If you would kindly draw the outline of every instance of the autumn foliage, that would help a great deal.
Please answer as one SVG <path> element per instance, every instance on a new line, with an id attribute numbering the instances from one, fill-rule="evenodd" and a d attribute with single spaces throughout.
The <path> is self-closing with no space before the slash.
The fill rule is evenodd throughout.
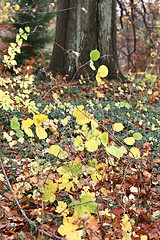
<path id="1" fill-rule="evenodd" d="M 159 109 L 159 90 L 160 84 L 157 73 L 146 72 L 138 78 L 130 71 L 128 83 L 121 84 L 107 81 L 108 67 L 102 64 L 97 70 L 95 62 L 102 56 L 97 49 L 91 50 L 89 65 L 95 73 L 95 79 L 86 81 L 81 75 L 79 81 L 65 82 L 65 76 L 59 76 L 55 79 L 50 73 L 50 81 L 45 83 L 35 75 L 34 59 L 29 60 L 23 67 L 17 67 L 16 56 L 21 53 L 21 48 L 30 33 L 30 26 L 19 29 L 15 42 L 10 43 L 3 55 L 3 65 L 0 69 L 3 73 L 0 82 L 1 87 L 0 94 L 0 140 L 1 144 L 0 159 L 0 233 L 1 239 L 38 239 L 95 240 L 102 239 L 143 240 L 158 239 L 160 230 L 159 191 L 158 187 L 159 179 L 160 154 L 159 149 L 160 130 Z M 10 9 L 10 5 L 6 8 L 2 8 L 4 12 Z M 18 5 L 14 5 L 11 9 L 18 9 Z M 12 69 L 12 74 L 8 71 L 3 69 Z M 43 58 L 39 63 L 43 64 Z M 8 12 L 7 17 L 11 18 Z"/>

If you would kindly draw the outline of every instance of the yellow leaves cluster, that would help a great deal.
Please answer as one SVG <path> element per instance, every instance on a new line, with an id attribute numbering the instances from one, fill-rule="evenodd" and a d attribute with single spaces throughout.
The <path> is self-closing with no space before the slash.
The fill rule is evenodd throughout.
<path id="1" fill-rule="evenodd" d="M 0 10 L 0 23 L 9 19 L 9 17 L 11 21 L 14 22 L 14 18 L 13 20 L 12 16 L 15 12 L 16 11 L 20 9 L 20 6 L 18 4 L 12 5 L 11 6 L 10 2 L 6 2 L 5 7 L 4 5 L 2 10 Z"/>
<path id="2" fill-rule="evenodd" d="M 58 201 L 58 206 L 57 206 L 55 211 L 58 213 L 62 214 L 63 217 L 65 217 L 69 214 L 69 210 L 67 208 L 67 203 L 66 203 L 62 201 Z"/>
<path id="3" fill-rule="evenodd" d="M 126 213 L 124 219 L 121 224 L 122 228 L 123 231 L 127 233 L 127 232 L 131 232 L 132 228 L 131 223 L 130 224 L 129 218 L 127 214 Z"/>
<path id="4" fill-rule="evenodd" d="M 23 120 L 22 122 L 22 126 L 21 127 L 23 131 L 24 129 L 24 131 L 29 137 L 33 137 L 34 135 L 30 127 L 34 124 L 35 124 L 36 128 L 36 133 L 39 138 L 39 139 L 43 139 L 47 138 L 47 134 L 44 128 L 41 127 L 42 123 L 46 121 L 48 118 L 49 117 L 43 114 L 38 114 L 40 115 L 35 115 L 33 118 L 33 120 L 29 118 L 27 120 Z"/>
<path id="5" fill-rule="evenodd" d="M 2 106 L 3 109 L 7 111 L 7 110 L 11 109 L 12 111 L 14 108 L 14 101 L 11 99 L 8 91 L 4 91 L 0 90 L 0 109 Z"/>

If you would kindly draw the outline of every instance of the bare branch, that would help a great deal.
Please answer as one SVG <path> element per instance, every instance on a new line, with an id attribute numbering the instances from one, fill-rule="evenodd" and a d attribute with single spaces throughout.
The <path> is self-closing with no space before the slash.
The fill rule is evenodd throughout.
<path id="1" fill-rule="evenodd" d="M 15 195 L 9 180 L 6 173 L 2 160 L 0 158 L 1 167 L 6 181 L 11 192 L 14 197 L 16 203 L 20 210 L 20 211 L 26 222 L 30 223 L 29 224 L 34 226 L 35 230 L 48 237 L 49 237 L 54 240 L 64 240 L 64 238 L 59 237 L 55 235 L 51 235 L 53 234 L 47 232 L 43 230 L 38 228 L 38 227 L 34 221 L 30 220 L 22 208 L 18 200 Z"/>

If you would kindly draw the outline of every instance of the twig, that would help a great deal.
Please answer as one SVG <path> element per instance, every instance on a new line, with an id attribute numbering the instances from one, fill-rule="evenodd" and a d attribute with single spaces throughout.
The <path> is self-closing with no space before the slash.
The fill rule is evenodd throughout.
<path id="1" fill-rule="evenodd" d="M 34 226 L 35 230 L 44 235 L 51 238 L 51 239 L 58 240 L 64 240 L 64 238 L 59 237 L 55 235 L 52 235 L 51 233 L 44 231 L 46 230 L 39 229 L 35 222 L 29 219 L 28 217 L 22 208 L 18 200 L 15 195 L 9 180 L 6 173 L 2 160 L 0 158 L 1 167 L 6 181 L 11 192 L 14 197 L 16 203 L 20 210 L 22 215 L 26 221 L 27 222 L 32 225 Z"/>

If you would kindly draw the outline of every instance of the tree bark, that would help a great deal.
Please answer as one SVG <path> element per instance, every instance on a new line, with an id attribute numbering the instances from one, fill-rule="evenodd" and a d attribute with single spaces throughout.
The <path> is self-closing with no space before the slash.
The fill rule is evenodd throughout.
<path id="1" fill-rule="evenodd" d="M 101 57 L 98 63 L 99 65 L 104 64 L 109 68 L 109 78 L 114 78 L 123 77 L 117 75 L 118 65 L 117 55 L 116 36 L 116 0 L 57 0 L 57 19 L 55 39 L 53 48 L 52 57 L 48 69 L 50 71 L 55 75 L 57 74 L 68 75 L 69 80 L 78 75 L 82 74 L 84 75 L 89 74 L 89 75 L 94 73 L 89 67 L 89 63 L 85 64 L 90 61 L 90 52 L 95 49 L 98 49 L 101 55 Z M 76 56 L 74 52 L 78 52 L 80 56 Z"/>

